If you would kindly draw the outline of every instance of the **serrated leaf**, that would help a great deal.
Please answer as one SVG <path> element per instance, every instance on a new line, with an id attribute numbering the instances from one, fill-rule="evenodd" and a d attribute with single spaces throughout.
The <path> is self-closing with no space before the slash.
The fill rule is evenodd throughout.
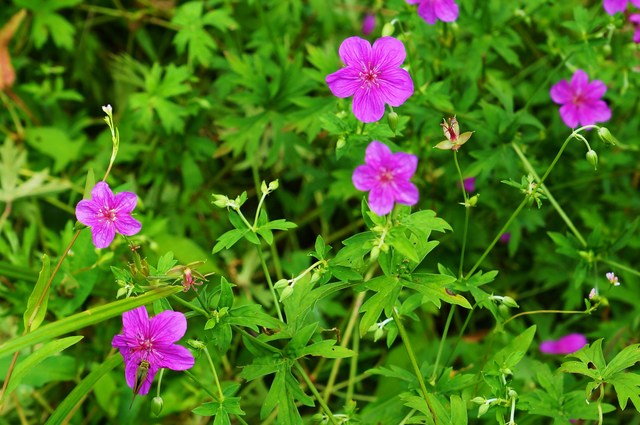
<path id="1" fill-rule="evenodd" d="M 613 375 L 623 371 L 639 362 L 640 362 L 640 344 L 635 344 L 625 348 L 612 359 L 607 366 L 603 374 L 604 380 Z"/>
<path id="2" fill-rule="evenodd" d="M 228 249 L 230 248 L 241 239 L 242 239 L 245 234 L 249 232 L 249 229 L 243 230 L 233 229 L 222 234 L 217 240 L 216 244 L 212 250 L 212 255 L 224 249 Z"/>

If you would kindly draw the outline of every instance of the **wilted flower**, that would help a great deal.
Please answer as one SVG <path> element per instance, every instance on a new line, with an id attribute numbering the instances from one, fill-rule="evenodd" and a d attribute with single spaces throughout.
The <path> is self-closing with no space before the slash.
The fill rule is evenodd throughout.
<path id="1" fill-rule="evenodd" d="M 365 15 L 365 16 L 362 23 L 362 32 L 364 35 L 368 35 L 372 32 L 375 27 L 376 23 L 376 19 L 374 14 L 369 13 Z"/>
<path id="2" fill-rule="evenodd" d="M 438 19 L 444 22 L 453 22 L 458 18 L 459 10 L 458 6 L 454 0 L 405 0 L 410 4 L 419 4 L 418 11 L 418 15 L 422 18 L 429 24 L 435 24 Z"/>
<path id="3" fill-rule="evenodd" d="M 632 40 L 636 43 L 640 43 L 640 14 L 633 14 L 629 16 L 629 20 L 634 27 L 635 27 L 635 31 Z"/>
<path id="4" fill-rule="evenodd" d="M 608 272 L 607 274 L 606 272 L 606 277 L 610 283 L 611 284 L 615 286 L 620 286 L 621 283 L 616 275 L 612 272 Z"/>
<path id="5" fill-rule="evenodd" d="M 369 42 L 359 37 L 351 37 L 344 40 L 339 49 L 339 56 L 346 66 L 327 76 L 326 81 L 330 89 L 335 96 L 342 98 L 353 96 L 352 109 L 356 118 L 365 123 L 379 121 L 384 114 L 385 103 L 395 107 L 402 105 L 413 93 L 414 89 L 413 82 L 408 72 L 400 67 L 406 56 L 404 45 L 398 40 L 392 37 L 383 37 L 376 40 L 372 47 Z"/>
<path id="6" fill-rule="evenodd" d="M 631 3 L 637 7 L 640 7 L 640 0 L 604 0 L 603 5 L 605 10 L 609 15 L 613 15 L 619 12 L 623 12 L 626 10 L 628 2 L 631 1 Z"/>
<path id="7" fill-rule="evenodd" d="M 113 240 L 116 232 L 128 236 L 136 235 L 141 230 L 141 223 L 130 215 L 137 203 L 137 195 L 132 192 L 121 192 L 115 195 L 106 182 L 100 181 L 92 188 L 91 199 L 81 200 L 76 207 L 76 216 L 79 222 L 91 228 L 93 243 L 98 248 L 104 248 L 109 246 Z"/>
<path id="8" fill-rule="evenodd" d="M 442 141 L 435 146 L 435 148 L 446 150 L 452 150 L 456 151 L 469 140 L 473 133 L 474 132 L 466 132 L 462 134 L 459 133 L 459 125 L 455 116 L 449 119 L 448 124 L 446 119 L 443 119 L 443 123 L 440 124 L 443 130 L 446 140 Z"/>
<path id="9" fill-rule="evenodd" d="M 554 102 L 561 105 L 560 112 L 561 118 L 568 127 L 574 128 L 580 125 L 591 125 L 597 122 L 603 122 L 611 119 L 611 111 L 605 102 L 601 99 L 606 91 L 606 86 L 602 81 L 598 80 L 589 81 L 588 75 L 583 71 L 579 69 L 574 73 L 570 82 L 566 80 L 562 80 L 553 86 L 550 91 L 550 96 Z"/>
<path id="10" fill-rule="evenodd" d="M 419 198 L 418 188 L 409 181 L 417 169 L 417 156 L 401 152 L 393 154 L 386 145 L 374 140 L 369 145 L 366 150 L 365 164 L 357 167 L 354 171 L 352 178 L 354 186 L 360 191 L 370 191 L 368 199 L 369 205 L 372 211 L 379 216 L 389 213 L 393 208 L 395 202 L 407 205 L 415 205 Z"/>
<path id="11" fill-rule="evenodd" d="M 123 313 L 123 330 L 122 334 L 115 335 L 112 341 L 112 346 L 119 349 L 125 363 L 125 375 L 127 383 L 132 389 L 138 388 L 137 394 L 143 395 L 147 394 L 155 375 L 160 368 L 166 368 L 174 370 L 185 370 L 191 368 L 194 364 L 194 357 L 188 349 L 174 343 L 186 333 L 187 323 L 184 314 L 167 310 L 150 319 L 145 306 Z M 137 372 L 144 361 L 148 370 L 142 382 L 135 382 L 141 378 Z"/>
<path id="12" fill-rule="evenodd" d="M 571 354 L 581 349 L 587 344 L 587 340 L 584 335 L 577 333 L 573 333 L 556 340 L 551 340 L 543 341 L 540 345 L 540 351 L 546 354 Z"/>

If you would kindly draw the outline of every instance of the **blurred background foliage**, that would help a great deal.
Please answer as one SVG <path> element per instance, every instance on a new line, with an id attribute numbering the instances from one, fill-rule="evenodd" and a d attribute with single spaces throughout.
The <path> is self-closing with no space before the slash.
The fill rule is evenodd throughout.
<path id="1" fill-rule="evenodd" d="M 639 340 L 640 317 L 637 255 L 640 244 L 636 231 L 640 212 L 639 121 L 640 50 L 631 40 L 633 30 L 623 14 L 605 15 L 600 1 L 498 0 L 459 0 L 460 16 L 457 23 L 428 26 L 404 0 L 375 1 L 335 0 L 242 1 L 110 0 L 4 0 L 0 9 L 0 26 L 5 25 L 0 46 L 0 131 L 4 140 L 0 152 L 0 340 L 22 333 L 21 317 L 44 253 L 58 257 L 72 236 L 75 204 L 81 199 L 88 170 L 102 176 L 110 158 L 110 135 L 102 120 L 101 106 L 111 103 L 123 142 L 109 182 L 116 191 L 133 190 L 140 196 L 137 216 L 144 228 L 137 238 L 151 263 L 170 250 L 182 264 L 206 259 L 199 271 L 228 277 L 247 296 L 271 305 L 256 253 L 244 242 L 214 255 L 210 254 L 217 237 L 231 228 L 225 211 L 211 206 L 212 192 L 234 197 L 248 190 L 248 209 L 254 209 L 260 182 L 279 179 L 280 187 L 267 201 L 268 216 L 296 222 L 299 228 L 276 237 L 283 277 L 295 276 L 311 264 L 309 253 L 318 234 L 337 251 L 342 240 L 364 228 L 359 206 L 363 195 L 351 183 L 351 171 L 363 160 L 365 146 L 374 139 L 420 157 L 415 180 L 422 197 L 415 209 L 434 209 L 455 231 L 436 235 L 441 244 L 420 268 L 433 272 L 439 263 L 455 271 L 461 250 L 464 215 L 452 153 L 432 149 L 442 138 L 441 119 L 456 115 L 462 130 L 476 132 L 458 154 L 464 177 L 475 177 L 479 203 L 471 212 L 466 270 L 472 266 L 520 201 L 523 194 L 500 182 L 528 174 L 512 145 L 516 143 L 539 174 L 546 169 L 569 133 L 549 95 L 550 86 L 580 68 L 609 87 L 605 98 L 614 115 L 606 125 L 621 143 L 614 147 L 603 145 L 592 131 L 586 136 L 600 157 L 597 172 L 585 159 L 584 146 L 572 141 L 546 184 L 588 244 L 581 245 L 549 202 L 525 210 L 508 230 L 512 238 L 491 251 L 481 269 L 500 271 L 490 288 L 517 300 L 522 311 L 542 309 L 579 309 L 596 280 L 606 287 L 605 272 L 614 270 L 624 284 L 607 295 L 611 305 L 588 317 L 537 315 L 512 324 L 519 333 L 535 322 L 539 329 L 535 339 L 555 338 L 569 332 L 584 332 L 591 340 L 604 335 L 607 351 Z M 404 42 L 408 55 L 405 64 L 414 79 L 416 94 L 395 111 L 401 116 L 395 132 L 385 120 L 363 126 L 351 114 L 349 99 L 334 99 L 323 79 L 341 66 L 337 51 L 344 37 L 361 34 L 362 18 L 369 12 L 378 20 L 369 41 L 379 37 L 384 24 L 392 23 L 393 35 Z M 16 406 L 0 422 L 15 423 L 24 414 L 37 424 L 68 389 L 110 350 L 110 341 L 121 325 L 114 319 L 107 326 L 85 329 L 85 340 L 31 373 L 12 400 Z M 120 238 L 108 249 L 95 251 L 84 231 L 58 276 L 48 312 L 53 320 L 114 299 L 118 288 L 109 266 L 123 267 L 128 248 Z M 71 423 L 138 423 L 149 412 L 126 411 L 129 393 L 118 370 L 113 372 L 95 389 L 95 398 L 82 406 L 86 420 L 74 419 Z M 445 315 L 426 305 L 417 311 L 420 320 L 409 325 L 417 350 L 434 358 Z M 495 324 L 490 312 L 481 309 L 471 324 L 455 367 L 469 365 L 485 353 L 484 336 Z M 188 417 L 196 396 L 182 397 L 177 378 L 168 375 L 164 392 L 167 423 Z M 341 326 L 352 296 L 346 293 L 318 306 L 325 327 Z M 388 352 L 368 339 L 368 353 L 359 361 L 369 367 L 403 361 L 401 347 Z M 398 381 L 384 377 L 365 381 L 360 391 L 382 400 L 397 391 Z M 257 400 L 243 407 L 254 419 L 265 391 L 264 384 L 247 389 Z M 380 400 L 362 412 L 365 419 L 394 415 Z M 456 314 L 453 327 L 460 330 L 464 318 Z M 0 371 L 5 371 L 10 359 L 2 358 Z"/>

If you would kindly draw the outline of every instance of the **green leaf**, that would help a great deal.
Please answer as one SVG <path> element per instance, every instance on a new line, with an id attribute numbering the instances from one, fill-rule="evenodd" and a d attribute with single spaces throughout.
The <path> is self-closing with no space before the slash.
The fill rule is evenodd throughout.
<path id="1" fill-rule="evenodd" d="M 533 325 L 512 340 L 507 346 L 503 348 L 494 355 L 493 359 L 500 370 L 505 369 L 512 369 L 522 360 L 529 348 L 533 340 L 536 330 L 536 326 Z M 488 369 L 489 364 L 488 362 L 484 370 Z"/>
<path id="2" fill-rule="evenodd" d="M 441 305 L 440 300 L 444 301 L 450 304 L 455 304 L 470 309 L 472 308 L 467 299 L 463 296 L 447 290 L 446 286 L 456 282 L 457 278 L 447 275 L 441 274 L 419 273 L 412 274 L 413 281 L 403 280 L 403 284 L 407 287 L 423 294 L 429 301 L 434 303 L 438 307 Z"/>
<path id="3" fill-rule="evenodd" d="M 36 330 L 40 325 L 44 319 L 47 309 L 50 286 L 47 286 L 51 276 L 50 269 L 50 261 L 48 256 L 45 253 L 42 258 L 43 265 L 38 277 L 36 284 L 28 300 L 27 308 L 24 313 L 23 317 L 25 330 L 32 331 Z"/>
<path id="4" fill-rule="evenodd" d="M 635 344 L 625 348 L 612 359 L 607 366 L 603 374 L 604 379 L 607 379 L 613 375 L 623 371 L 639 362 L 640 362 L 640 344 Z"/>
<path id="5" fill-rule="evenodd" d="M 244 230 L 232 229 L 219 236 L 216 244 L 212 250 L 212 254 L 215 254 L 223 249 L 229 249 L 239 241 L 245 234 L 249 232 L 248 228 Z"/>
<path id="6" fill-rule="evenodd" d="M 632 373 L 621 373 L 615 376 L 611 381 L 615 389 L 621 409 L 625 409 L 629 400 L 631 400 L 638 412 L 640 412 L 640 375 Z"/>
<path id="7" fill-rule="evenodd" d="M 44 345 L 17 364 L 11 376 L 9 383 L 7 387 L 5 396 L 8 396 L 21 382 L 24 376 L 34 368 L 38 366 L 42 361 L 49 357 L 58 353 L 75 344 L 81 340 L 84 336 L 74 336 L 52 341 Z"/>
<path id="8" fill-rule="evenodd" d="M 218 421 L 218 415 L 225 417 L 227 422 L 219 422 L 222 423 L 230 423 L 228 416 L 229 414 L 240 415 L 245 415 L 245 413 L 240 406 L 241 397 L 227 397 L 221 402 L 216 401 L 204 403 L 191 411 L 194 413 L 203 416 L 216 416 L 216 421 Z"/>
<path id="9" fill-rule="evenodd" d="M 354 356 L 356 352 L 341 346 L 335 346 L 337 340 L 325 340 L 309 345 L 296 353 L 296 358 L 307 356 L 305 355 L 320 356 L 327 358 L 344 358 Z"/>
<path id="10" fill-rule="evenodd" d="M 365 334 L 372 325 L 377 322 L 383 310 L 389 310 L 393 307 L 398 294 L 402 286 L 399 279 L 386 276 L 379 276 L 367 282 L 367 287 L 377 292 L 363 303 L 360 309 L 364 314 L 360 322 L 359 330 L 361 336 Z"/>
<path id="11" fill-rule="evenodd" d="M 205 23 L 202 17 L 203 2 L 193 1 L 184 4 L 179 7 L 171 23 L 181 27 L 174 37 L 173 41 L 179 54 L 184 53 L 185 49 L 188 51 L 188 62 L 195 64 L 210 65 L 213 59 L 213 51 L 218 48 L 214 40 L 204 27 Z"/>

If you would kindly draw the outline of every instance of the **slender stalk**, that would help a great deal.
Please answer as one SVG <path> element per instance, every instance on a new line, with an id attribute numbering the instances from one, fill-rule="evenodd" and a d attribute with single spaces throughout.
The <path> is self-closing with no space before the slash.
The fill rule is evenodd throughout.
<path id="1" fill-rule="evenodd" d="M 468 228 L 469 218 L 469 213 L 470 205 L 468 204 L 469 200 L 468 195 L 465 189 L 464 184 L 464 180 L 458 160 L 457 155 L 457 151 L 454 151 L 454 162 L 457 170 L 465 208 L 465 219 L 463 231 L 463 236 L 462 247 L 460 255 L 459 274 L 458 273 L 459 278 L 463 278 L 463 267 L 466 248 Z"/>
<path id="2" fill-rule="evenodd" d="M 217 394 L 209 389 L 208 386 L 201 382 L 199 378 L 194 375 L 190 370 L 184 370 L 183 373 L 184 373 L 190 378 L 211 397 L 217 402 L 221 402 L 222 401 L 218 399 L 218 394 Z"/>
<path id="3" fill-rule="evenodd" d="M 195 295 L 203 309 L 204 315 L 209 318 L 211 317 L 208 307 L 203 301 L 200 296 L 200 294 L 196 291 L 194 290 Z"/>
<path id="4" fill-rule="evenodd" d="M 458 336 L 454 343 L 453 347 L 449 351 L 449 353 L 445 362 L 444 361 L 444 365 L 448 365 L 453 357 L 456 349 L 464 333 L 477 306 L 477 302 L 469 312 L 465 321 L 460 329 Z"/>
<path id="5" fill-rule="evenodd" d="M 636 270 L 617 262 L 610 260 L 606 259 L 601 261 L 605 262 L 604 263 L 609 265 L 613 267 L 615 267 L 637 276 L 640 276 L 640 272 Z"/>
<path id="6" fill-rule="evenodd" d="M 212 359 L 208 350 L 205 345 L 204 352 L 206 357 L 208 361 L 210 367 L 213 373 L 221 403 L 224 401 L 225 397 L 222 391 L 222 389 L 218 377 L 215 366 L 213 363 Z"/>
<path id="7" fill-rule="evenodd" d="M 542 314 L 588 314 L 595 309 L 593 305 L 589 310 L 585 311 L 571 310 L 541 310 L 522 312 L 515 315 L 507 319 L 503 324 L 504 325 L 516 318 L 527 315 Z"/>
<path id="8" fill-rule="evenodd" d="M 329 419 L 333 425 L 339 425 L 328 406 L 307 374 L 300 364 L 297 361 L 293 363 L 296 369 L 303 378 L 311 391 Z"/>
<path id="9" fill-rule="evenodd" d="M 160 368 L 158 381 L 156 395 L 158 397 L 160 397 L 161 387 L 163 377 L 165 368 Z"/>
<path id="10" fill-rule="evenodd" d="M 456 309 L 456 305 L 451 305 L 451 306 L 442 335 L 438 350 L 437 356 L 436 358 L 432 375 L 430 379 L 430 384 L 435 386 L 438 368 L 439 363 L 441 358 L 450 325 Z"/>
<path id="11" fill-rule="evenodd" d="M 210 315 L 204 310 L 190 303 L 175 295 L 171 295 L 170 298 L 178 303 L 191 310 L 199 313 L 205 317 L 210 319 Z"/>
<path id="12" fill-rule="evenodd" d="M 259 255 L 264 274 L 266 278 L 271 294 L 274 300 L 274 304 L 277 312 L 278 317 L 280 321 L 284 322 L 284 320 L 280 307 L 278 298 L 270 276 L 268 268 L 262 250 L 261 246 L 257 246 L 257 250 Z"/>
<path id="13" fill-rule="evenodd" d="M 397 326 L 402 340 L 404 344 L 411 363 L 414 369 L 415 374 L 420 386 L 421 391 L 429 409 L 434 423 L 437 424 L 437 417 L 430 401 L 424 380 L 411 345 L 410 338 L 405 329 L 401 321 L 399 316 L 394 308 L 392 311 L 392 315 Z"/>
<path id="14" fill-rule="evenodd" d="M 358 367 L 359 346 L 360 338 L 356 337 L 353 341 L 353 350 L 355 355 L 351 357 L 350 362 L 349 376 L 346 397 L 346 401 L 348 402 L 353 399 L 355 385 Z"/>

